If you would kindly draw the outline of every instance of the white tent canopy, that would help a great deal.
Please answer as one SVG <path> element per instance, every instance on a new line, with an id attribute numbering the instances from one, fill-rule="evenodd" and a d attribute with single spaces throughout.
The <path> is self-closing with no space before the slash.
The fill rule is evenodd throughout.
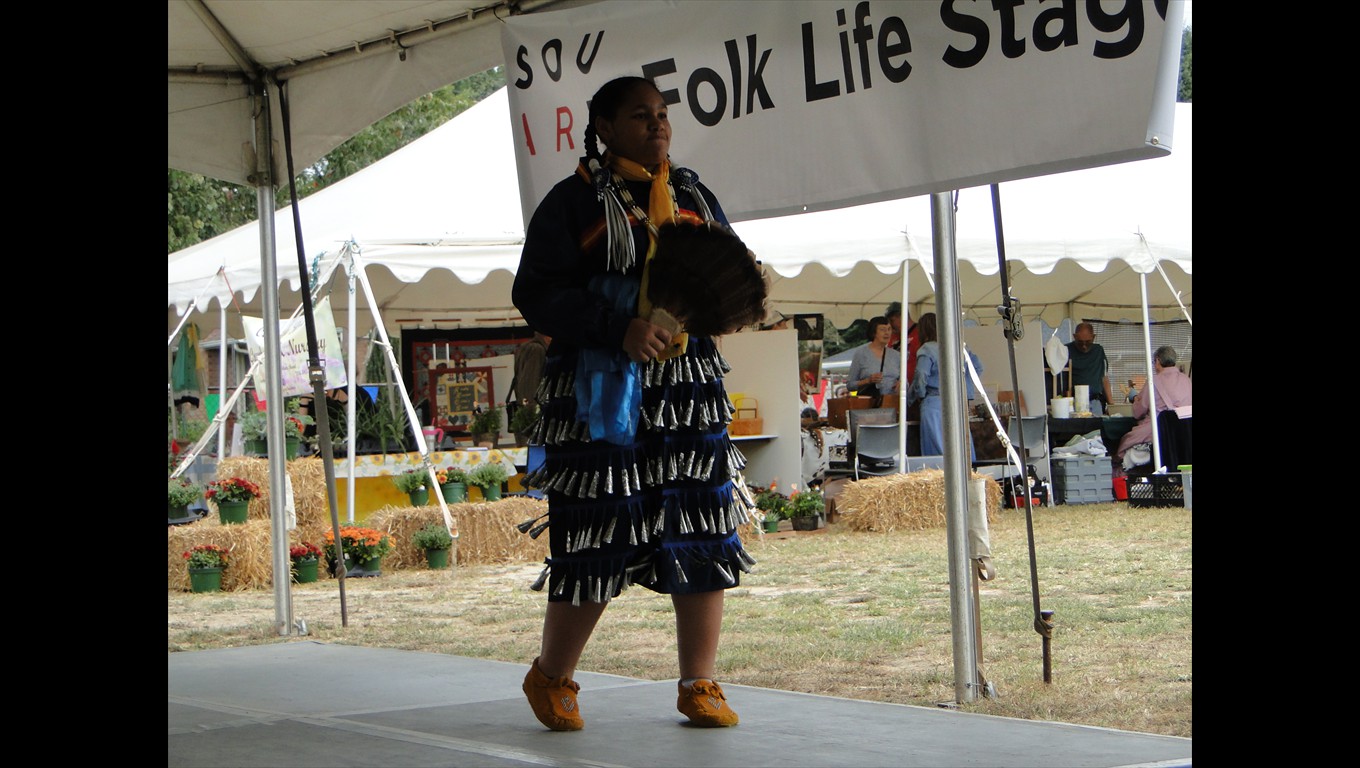
<path id="1" fill-rule="evenodd" d="M 434 131 L 361 171 L 302 200 L 300 204 L 307 253 L 338 259 L 341 244 L 353 239 L 367 262 L 380 312 L 389 331 L 408 324 L 440 327 L 520 324 L 508 294 L 523 240 L 504 88 Z M 1142 319 L 1138 273 L 1152 271 L 1158 259 L 1176 293 L 1155 273 L 1148 280 L 1150 313 L 1155 321 L 1180 317 L 1177 301 L 1191 305 L 1191 104 L 1176 105 L 1177 148 L 1170 156 L 1000 184 L 1001 206 L 1012 293 L 1020 299 L 1026 317 L 1041 316 L 1052 325 L 1066 318 Z M 909 284 L 913 316 L 934 307 L 933 291 L 925 273 L 932 267 L 928 196 L 737 224 L 735 229 L 773 273 L 773 306 L 784 313 L 819 312 L 842 328 L 857 318 L 880 314 L 887 303 L 900 298 L 902 260 L 912 262 Z M 259 314 L 260 261 L 258 223 L 252 223 L 169 256 L 171 323 L 196 298 L 201 311 L 234 295 L 247 314 Z M 981 323 L 992 323 L 1000 300 L 999 266 L 989 187 L 960 191 L 956 241 L 964 309 Z M 279 281 L 293 289 L 279 296 L 284 312 L 297 305 L 297 259 L 279 259 Z M 279 253 L 295 253 L 290 206 L 275 213 Z M 331 298 L 337 312 L 348 306 L 348 295 L 338 289 Z M 215 328 L 216 312 L 199 324 Z"/>
<path id="2" fill-rule="evenodd" d="M 365 260 L 380 267 L 368 272 L 385 323 L 391 330 L 408 318 L 447 319 L 472 314 L 500 324 L 519 317 L 510 302 L 509 287 L 523 241 L 504 88 L 449 122 L 368 167 L 303 199 L 299 206 L 309 267 L 316 256 L 324 253 L 326 260 L 339 258 L 341 245 L 351 240 L 357 243 Z M 258 222 L 252 222 L 222 235 L 169 255 L 169 302 L 179 313 L 197 298 L 199 309 L 209 308 L 208 298 L 231 303 L 233 295 L 246 314 L 259 315 L 260 262 Z M 278 279 L 293 291 L 280 293 L 280 307 L 285 313 L 298 305 L 300 285 L 290 205 L 274 213 L 279 254 Z M 337 313 L 350 305 L 341 272 L 331 304 Z M 372 315 L 360 297 L 361 316 L 366 324 Z M 221 267 L 225 280 L 216 275 Z"/>
<path id="3" fill-rule="evenodd" d="M 1040 316 L 1054 326 L 1064 318 L 1142 319 L 1138 273 L 1152 272 L 1159 261 L 1184 305 L 1191 305 L 1191 104 L 1178 102 L 1175 109 L 1176 149 L 1168 156 L 999 184 L 1000 206 L 1011 293 L 1020 299 L 1025 318 Z M 926 276 L 933 266 L 929 198 L 925 196 L 836 210 L 737 224 L 738 233 L 776 275 L 774 290 L 781 312 L 823 312 L 840 328 L 857 318 L 881 314 L 888 303 L 901 298 L 900 270 L 904 258 L 913 262 L 909 278 L 909 304 L 926 312 L 934 308 L 933 289 Z M 955 244 L 963 310 L 984 325 L 996 320 L 1001 297 L 998 253 L 990 187 L 976 187 L 959 191 Z M 1180 318 L 1177 296 L 1159 275 L 1147 279 L 1152 320 Z"/>

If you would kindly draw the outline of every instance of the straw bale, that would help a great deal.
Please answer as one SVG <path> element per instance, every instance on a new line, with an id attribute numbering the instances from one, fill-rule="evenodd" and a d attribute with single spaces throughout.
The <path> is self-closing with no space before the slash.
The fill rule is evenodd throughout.
<path id="1" fill-rule="evenodd" d="M 536 518 L 547 511 L 546 501 L 524 496 L 513 496 L 490 502 L 468 502 L 448 505 L 457 533 L 454 552 L 456 564 L 498 564 L 541 561 L 548 555 L 548 539 L 546 532 L 535 539 L 515 527 L 523 521 Z M 419 507 L 385 507 L 369 516 L 367 526 L 392 533 L 395 545 L 393 551 L 383 558 L 383 569 L 398 568 L 427 567 L 424 554 L 411 543 L 411 537 L 418 530 L 432 523 L 443 524 L 443 517 L 437 504 Z"/>
<path id="2" fill-rule="evenodd" d="M 944 476 L 943 470 L 922 470 L 915 472 L 868 478 L 848 483 L 837 496 L 837 508 L 841 515 L 841 521 L 850 529 L 860 531 L 890 532 L 894 530 L 919 530 L 946 526 Z M 972 479 L 985 478 L 985 497 L 988 522 L 993 521 L 1001 506 L 1001 489 L 995 479 L 973 472 Z"/>
<path id="3" fill-rule="evenodd" d="M 330 515 L 323 461 L 317 457 L 305 457 L 286 462 L 286 470 L 292 485 L 297 529 L 305 540 L 320 544 L 320 538 L 330 527 Z M 269 518 L 271 492 L 269 485 L 268 459 L 238 456 L 225 458 L 218 463 L 217 478 L 241 477 L 258 485 L 262 494 L 250 502 L 248 509 L 248 520 Z"/>
<path id="4" fill-rule="evenodd" d="M 268 519 L 255 519 L 239 524 L 222 525 L 215 516 L 211 515 L 193 523 L 168 527 L 168 564 L 169 590 L 187 591 L 191 589 L 186 562 L 182 554 L 198 544 L 215 544 L 229 549 L 228 563 L 222 574 L 222 591 L 238 591 L 272 587 L 272 564 L 271 527 Z"/>

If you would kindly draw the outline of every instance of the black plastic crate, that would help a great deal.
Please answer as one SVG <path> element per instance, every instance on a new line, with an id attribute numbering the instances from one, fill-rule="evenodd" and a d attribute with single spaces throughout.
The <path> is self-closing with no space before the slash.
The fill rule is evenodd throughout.
<path id="1" fill-rule="evenodd" d="M 1182 476 L 1178 473 L 1137 476 L 1127 476 L 1128 502 L 1132 507 L 1184 507 Z"/>

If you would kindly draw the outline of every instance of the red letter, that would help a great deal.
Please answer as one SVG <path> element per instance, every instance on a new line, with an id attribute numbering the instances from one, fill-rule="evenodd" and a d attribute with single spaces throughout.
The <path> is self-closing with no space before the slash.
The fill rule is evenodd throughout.
<path id="1" fill-rule="evenodd" d="M 525 114 L 521 112 L 521 120 L 523 127 L 526 142 L 531 156 L 536 154 L 530 128 Z"/>
<path id="2" fill-rule="evenodd" d="M 565 107 L 559 107 L 557 110 L 557 132 L 558 136 L 557 147 L 557 151 L 561 153 L 562 147 L 562 137 L 565 136 L 568 148 L 574 150 L 574 143 L 571 136 L 573 121 L 570 109 Z"/>

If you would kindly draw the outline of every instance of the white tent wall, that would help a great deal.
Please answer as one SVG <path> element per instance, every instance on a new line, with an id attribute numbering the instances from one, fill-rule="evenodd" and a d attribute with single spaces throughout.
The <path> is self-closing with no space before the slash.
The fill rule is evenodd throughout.
<path id="1" fill-rule="evenodd" d="M 403 327 L 495 327 L 523 323 L 508 298 L 523 239 L 504 88 L 436 130 L 356 174 L 300 201 L 307 252 L 338 259 L 340 243 L 353 237 L 366 263 L 382 318 L 391 334 Z M 1155 321 L 1183 317 L 1177 301 L 1191 307 L 1191 104 L 1175 105 L 1176 149 L 1170 156 L 1005 183 L 999 186 L 1010 284 L 1027 320 L 1040 317 L 1053 326 L 1065 318 L 1142 319 L 1140 277 L 1157 259 L 1174 289 L 1154 270 L 1147 279 L 1150 318 Z M 932 246 L 928 198 L 923 197 L 740 223 L 733 226 L 772 273 L 772 306 L 786 314 L 819 312 L 839 327 L 877 314 L 902 295 L 901 265 L 909 260 L 910 315 L 935 309 L 929 278 Z M 233 302 L 228 314 L 260 315 L 259 225 L 252 223 L 169 256 L 169 327 L 180 322 L 179 312 L 207 291 L 194 319 L 206 337 L 218 323 L 215 302 Z M 1002 293 L 989 187 L 959 191 L 956 243 L 964 315 L 986 326 L 995 322 Z M 279 253 L 280 305 L 286 315 L 299 301 L 291 207 L 275 213 Z M 349 300 L 342 271 L 337 271 L 330 294 L 338 325 Z M 366 334 L 372 317 L 361 297 L 358 334 Z"/>

